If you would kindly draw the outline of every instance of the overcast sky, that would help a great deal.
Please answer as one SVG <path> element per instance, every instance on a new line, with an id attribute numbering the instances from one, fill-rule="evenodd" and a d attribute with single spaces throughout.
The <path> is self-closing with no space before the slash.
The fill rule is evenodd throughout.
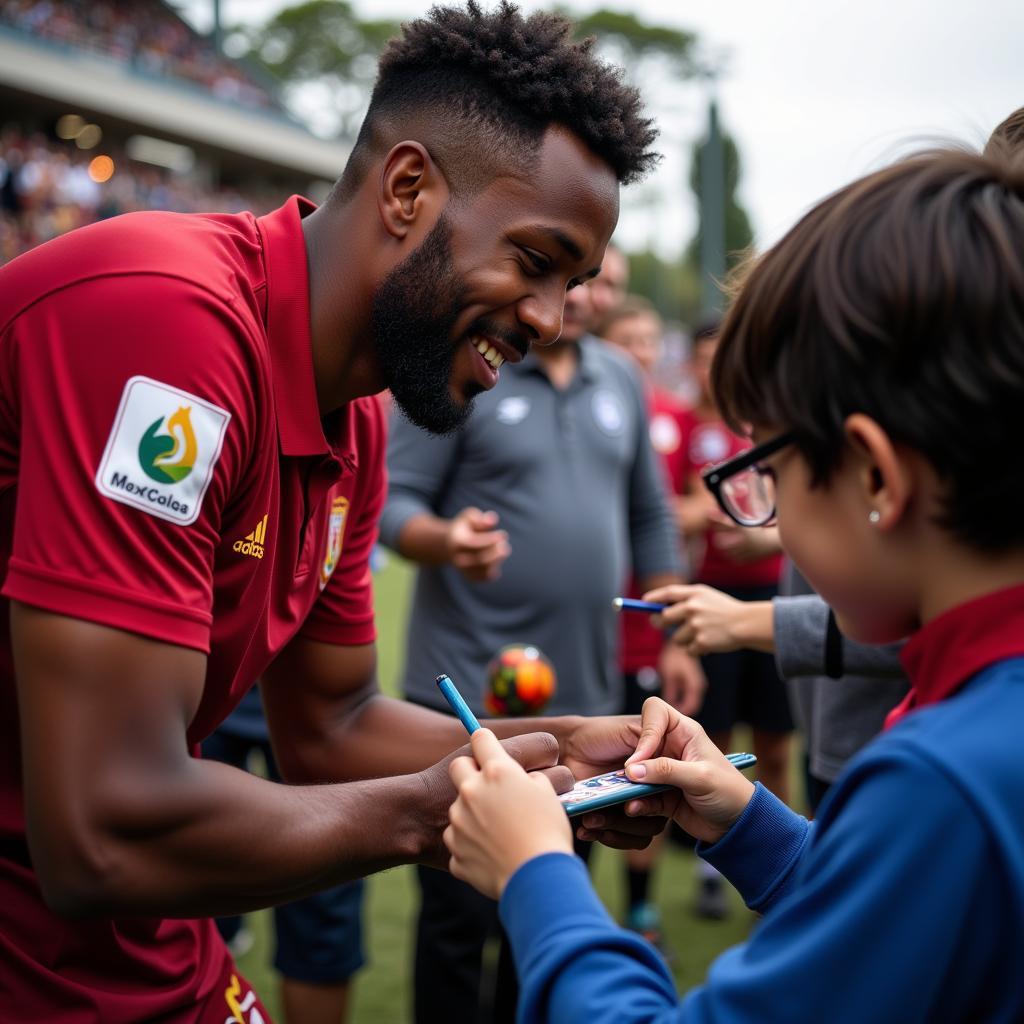
<path id="1" fill-rule="evenodd" d="M 759 246 L 774 242 L 813 202 L 858 175 L 888 162 L 916 143 L 955 139 L 979 146 L 996 123 L 1024 101 L 1024 0 L 662 0 L 584 3 L 569 0 L 563 6 L 585 13 L 601 6 L 633 11 L 649 22 L 673 25 L 696 32 L 707 51 L 727 53 L 727 72 L 718 85 L 722 121 L 739 145 L 743 166 L 740 194 L 752 218 Z M 618 238 L 630 249 L 652 242 L 665 256 L 678 252 L 694 232 L 695 212 L 686 180 L 690 145 L 703 129 L 707 98 L 705 87 L 687 83 L 665 98 L 675 114 L 663 118 L 663 164 L 651 181 L 625 190 Z M 428 0 L 352 0 L 355 9 L 365 17 L 415 18 L 429 7 Z M 224 23 L 263 18 L 285 5 L 277 0 L 221 0 Z M 198 25 L 208 28 L 211 0 L 185 0 Z M 523 10 L 543 9 L 548 3 L 520 0 Z"/>

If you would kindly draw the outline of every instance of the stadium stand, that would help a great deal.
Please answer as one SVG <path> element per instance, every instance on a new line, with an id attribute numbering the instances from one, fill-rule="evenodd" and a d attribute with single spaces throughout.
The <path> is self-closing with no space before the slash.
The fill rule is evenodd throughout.
<path id="1" fill-rule="evenodd" d="M 0 0 L 0 245 L 0 263 L 63 232 L 95 220 L 139 209 L 206 211 L 269 210 L 295 191 L 317 198 L 345 165 L 348 145 L 317 138 L 285 110 L 271 83 L 262 81 L 257 72 L 224 56 L 162 0 Z"/>
<path id="2" fill-rule="evenodd" d="M 143 74 L 178 78 L 199 84 L 218 98 L 257 108 L 282 110 L 281 105 L 272 91 L 253 80 L 254 73 L 219 55 L 209 41 L 198 34 L 160 0 L 59 0 L 0 0 L 0 21 L 37 38 L 61 44 L 75 50 L 96 53 L 132 67 Z"/>

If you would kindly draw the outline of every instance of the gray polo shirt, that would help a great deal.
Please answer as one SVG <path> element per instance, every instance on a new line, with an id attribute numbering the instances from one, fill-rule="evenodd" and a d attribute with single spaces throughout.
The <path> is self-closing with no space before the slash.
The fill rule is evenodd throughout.
<path id="1" fill-rule="evenodd" d="M 648 438 L 647 415 L 641 386 L 631 361 L 599 340 L 583 338 L 576 376 L 565 391 L 555 389 L 534 356 L 503 366 L 496 387 L 478 397 L 469 421 L 455 437 L 431 437 L 398 415 L 392 419 L 388 450 L 389 493 L 380 524 L 382 542 L 394 548 L 405 521 L 425 511 L 449 519 L 469 505 L 496 511 L 513 549 L 496 581 L 470 582 L 451 565 L 419 568 L 410 615 L 403 685 L 405 694 L 420 703 L 448 710 L 433 681 L 440 671 L 450 674 L 476 713 L 483 713 L 487 663 L 504 644 L 533 643 L 554 663 L 558 688 L 545 713 L 617 713 L 621 705 L 621 680 L 616 667 L 617 621 L 610 602 L 624 587 L 632 566 L 638 577 L 680 570 L 679 546 L 661 471 Z"/>

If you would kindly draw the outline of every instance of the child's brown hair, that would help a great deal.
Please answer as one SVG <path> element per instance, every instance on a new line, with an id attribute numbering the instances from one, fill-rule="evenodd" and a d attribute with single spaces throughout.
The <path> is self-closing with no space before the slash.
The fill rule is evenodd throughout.
<path id="1" fill-rule="evenodd" d="M 712 380 L 718 406 L 734 429 L 749 424 L 794 432 L 817 485 L 825 485 L 844 454 L 844 419 L 855 411 L 874 417 L 894 441 L 922 452 L 947 486 L 939 521 L 961 540 L 981 550 L 998 551 L 1024 543 L 1024 263 L 1024 162 L 1003 148 L 986 156 L 957 151 L 922 154 L 863 178 L 824 200 L 749 269 L 722 327 Z"/>

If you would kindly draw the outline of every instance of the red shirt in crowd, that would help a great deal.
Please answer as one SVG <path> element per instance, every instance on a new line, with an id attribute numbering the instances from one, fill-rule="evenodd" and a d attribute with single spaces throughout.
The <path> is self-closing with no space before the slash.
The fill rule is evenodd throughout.
<path id="1" fill-rule="evenodd" d="M 306 254 L 300 220 L 313 206 L 295 198 L 266 217 L 137 213 L 82 229 L 25 254 L 0 271 L 0 567 L 4 605 L 11 600 L 208 653 L 206 688 L 186 738 L 194 745 L 211 732 L 294 635 L 346 646 L 374 640 L 369 556 L 384 495 L 384 419 L 374 398 L 360 399 L 321 421 L 313 378 Z M 233 966 L 212 922 L 145 918 L 66 921 L 46 908 L 32 871 L 25 839 L 16 703 L 7 609 L 0 624 L 0 1016 L 67 1022 L 258 1020 L 258 1005 L 233 976 Z"/>
<path id="2" fill-rule="evenodd" d="M 684 490 L 688 465 L 686 455 L 689 433 L 695 421 L 692 415 L 673 394 L 650 387 L 647 392 L 650 439 L 653 447 L 660 456 L 670 494 L 681 494 Z M 650 624 L 648 615 L 624 614 L 620 616 L 620 668 L 625 673 L 634 674 L 645 668 L 656 668 L 664 643 L 663 635 Z M 634 581 L 628 589 L 628 596 L 636 597 L 642 596 Z"/>
<path id="3" fill-rule="evenodd" d="M 694 579 L 715 587 L 735 588 L 769 586 L 778 584 L 782 566 L 782 555 L 775 555 L 745 563 L 737 563 L 716 546 L 716 531 L 712 529 L 705 534 L 703 559 Z M 704 487 L 699 476 L 704 469 L 733 457 L 750 448 L 751 442 L 732 433 L 721 420 L 695 418 L 689 436 L 686 453 L 687 473 L 698 487 Z"/>

